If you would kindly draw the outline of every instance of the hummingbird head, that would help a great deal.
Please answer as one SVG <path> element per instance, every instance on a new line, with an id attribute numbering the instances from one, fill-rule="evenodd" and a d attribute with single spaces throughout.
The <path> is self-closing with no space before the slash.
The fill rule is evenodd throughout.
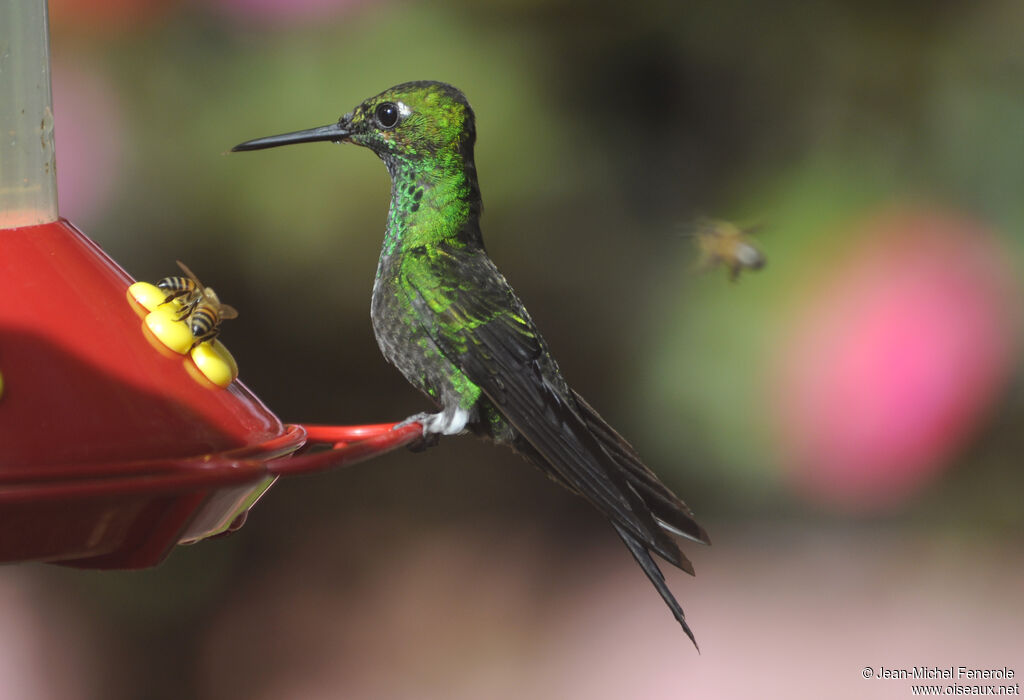
<path id="1" fill-rule="evenodd" d="M 247 141 L 234 147 L 232 151 L 256 150 L 290 144 L 316 141 L 349 142 L 369 148 L 385 161 L 389 168 L 403 164 L 429 163 L 433 167 L 456 166 L 471 160 L 475 136 L 474 114 L 465 97 L 459 90 L 445 83 L 430 81 L 417 81 L 398 85 L 364 101 L 351 112 L 343 116 L 335 123 L 320 127 Z"/>

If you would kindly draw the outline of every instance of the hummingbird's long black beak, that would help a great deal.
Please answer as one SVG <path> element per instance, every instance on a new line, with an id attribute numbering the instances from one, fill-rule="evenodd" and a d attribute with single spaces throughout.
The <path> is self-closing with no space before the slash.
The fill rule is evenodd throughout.
<path id="1" fill-rule="evenodd" d="M 257 150 L 298 143 L 324 141 L 341 142 L 353 133 L 348 127 L 348 121 L 343 119 L 336 123 L 306 130 L 259 138 L 244 142 L 233 147 L 232 152 L 240 151 Z"/>

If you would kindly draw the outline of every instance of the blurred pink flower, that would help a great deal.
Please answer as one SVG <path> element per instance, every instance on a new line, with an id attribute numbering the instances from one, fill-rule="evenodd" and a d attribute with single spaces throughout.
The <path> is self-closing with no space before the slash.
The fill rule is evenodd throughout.
<path id="1" fill-rule="evenodd" d="M 52 71 L 59 210 L 62 216 L 81 224 L 96 216 L 110 203 L 116 189 L 122 165 L 122 149 L 124 128 L 114 88 L 99 74 L 80 64 L 73 65 L 66 61 L 54 61 Z"/>
<path id="2" fill-rule="evenodd" d="M 1019 291 L 1004 244 L 975 222 L 935 212 L 905 212 L 888 215 L 869 223 L 860 239 L 864 242 L 842 261 L 833 277 L 808 293 L 808 297 L 782 347 L 776 395 L 784 455 L 796 485 L 815 499 L 857 507 L 886 506 L 903 500 L 936 474 L 973 433 L 996 398 L 1009 373 L 1015 346 Z"/>

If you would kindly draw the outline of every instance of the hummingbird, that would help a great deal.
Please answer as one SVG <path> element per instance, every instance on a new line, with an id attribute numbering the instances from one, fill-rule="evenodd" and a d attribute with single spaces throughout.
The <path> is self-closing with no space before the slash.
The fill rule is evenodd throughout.
<path id="1" fill-rule="evenodd" d="M 608 520 L 695 646 L 695 638 L 652 553 L 693 576 L 693 565 L 680 550 L 673 535 L 710 545 L 710 539 L 689 508 L 642 462 L 637 452 L 568 384 L 526 308 L 486 252 L 480 228 L 482 201 L 474 158 L 476 128 L 474 112 L 461 90 L 442 82 L 419 81 L 400 84 L 366 100 L 334 124 L 251 140 L 235 146 L 231 151 L 248 151 L 308 142 L 351 143 L 371 149 L 384 163 L 392 180 L 391 201 L 371 300 L 371 321 L 382 355 L 441 409 L 414 415 L 402 423 L 419 422 L 425 439 L 470 432 L 508 446 L 561 485 L 592 503 Z"/>

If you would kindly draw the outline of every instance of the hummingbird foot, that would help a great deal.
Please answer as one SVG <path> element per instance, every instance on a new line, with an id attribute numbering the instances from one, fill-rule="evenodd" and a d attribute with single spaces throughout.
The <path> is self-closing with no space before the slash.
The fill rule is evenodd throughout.
<path id="1" fill-rule="evenodd" d="M 424 412 L 415 414 L 396 425 L 395 430 L 411 423 L 420 423 L 423 429 L 423 436 L 442 435 L 446 436 L 459 434 L 465 431 L 470 415 L 468 411 L 458 408 L 451 410 L 447 409 L 433 414 Z"/>

